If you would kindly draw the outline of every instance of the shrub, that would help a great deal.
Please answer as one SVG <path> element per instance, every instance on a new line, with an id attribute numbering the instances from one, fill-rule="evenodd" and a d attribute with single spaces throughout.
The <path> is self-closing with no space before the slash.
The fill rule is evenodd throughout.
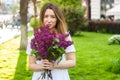
<path id="1" fill-rule="evenodd" d="M 106 21 L 89 21 L 89 26 L 85 29 L 88 31 L 102 32 L 110 33 L 115 34 L 120 34 L 120 22 L 116 22 Z"/>
<path id="2" fill-rule="evenodd" d="M 39 28 L 40 26 L 40 22 L 38 17 L 32 17 L 30 21 L 30 26 L 33 28 Z"/>
<path id="3" fill-rule="evenodd" d="M 108 40 L 108 43 L 109 45 L 114 44 L 120 44 L 120 35 L 115 35 L 111 36 Z"/>
<path id="4" fill-rule="evenodd" d="M 113 73 L 117 73 L 116 74 L 120 73 L 120 57 L 118 58 L 113 59 L 111 63 L 108 68 L 108 72 L 109 71 Z"/>
<path id="5" fill-rule="evenodd" d="M 68 27 L 70 31 L 71 35 L 73 35 L 77 32 L 79 32 L 81 28 L 85 26 L 87 23 L 85 20 L 84 15 L 84 8 L 83 10 L 80 6 L 76 6 L 76 7 L 71 5 L 70 7 L 70 5 L 62 8 L 65 18 L 67 22 Z"/>

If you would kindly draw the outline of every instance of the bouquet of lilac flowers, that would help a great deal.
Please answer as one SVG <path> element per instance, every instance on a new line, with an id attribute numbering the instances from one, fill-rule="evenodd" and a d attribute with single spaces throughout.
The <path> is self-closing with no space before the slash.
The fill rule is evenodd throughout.
<path id="1" fill-rule="evenodd" d="M 30 43 L 32 50 L 32 54 L 35 54 L 37 59 L 48 59 L 50 62 L 57 61 L 58 64 L 62 59 L 62 55 L 65 53 L 65 49 L 69 46 L 73 44 L 73 42 L 71 41 L 67 41 L 66 39 L 69 35 L 70 34 L 65 34 L 57 35 L 56 32 L 50 32 L 49 27 L 47 26 L 43 27 L 40 27 L 40 29 L 36 28 L 34 28 L 34 37 L 31 41 L 31 45 Z M 52 75 L 50 71 L 51 70 L 45 70 L 45 71 L 42 76 L 42 79 L 45 78 L 45 77 L 47 73 L 48 77 L 52 79 Z"/>

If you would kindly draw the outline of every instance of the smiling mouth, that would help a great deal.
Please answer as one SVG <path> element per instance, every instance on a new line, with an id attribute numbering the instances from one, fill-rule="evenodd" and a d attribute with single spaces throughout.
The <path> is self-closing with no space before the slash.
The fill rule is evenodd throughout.
<path id="1" fill-rule="evenodd" d="M 46 25 L 50 27 L 51 25 L 52 24 L 48 24 Z"/>

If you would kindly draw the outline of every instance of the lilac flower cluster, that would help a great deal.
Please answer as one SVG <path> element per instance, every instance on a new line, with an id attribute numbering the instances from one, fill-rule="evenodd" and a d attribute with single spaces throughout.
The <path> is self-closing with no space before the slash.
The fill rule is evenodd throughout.
<path id="1" fill-rule="evenodd" d="M 49 27 L 47 26 L 43 27 L 40 27 L 40 29 L 34 29 L 34 37 L 31 41 L 31 46 L 32 50 L 36 50 L 38 52 L 38 56 L 39 56 L 43 59 L 49 59 L 47 60 L 52 61 L 58 59 L 60 57 L 62 57 L 62 54 L 65 53 L 65 49 L 69 46 L 73 44 L 73 43 L 72 41 L 68 41 L 67 38 L 69 35 L 70 34 L 64 34 L 58 35 L 54 32 L 50 32 Z"/>
<path id="2" fill-rule="evenodd" d="M 59 43 L 58 41 L 58 46 L 59 46 L 65 49 L 72 44 L 74 43 L 71 41 L 67 41 L 66 38 L 67 36 L 68 38 L 69 34 L 62 34 L 58 36 L 58 38 L 60 41 Z"/>
<path id="3" fill-rule="evenodd" d="M 48 52 L 48 49 L 50 46 L 52 46 L 52 41 L 54 40 L 55 37 L 56 37 L 56 33 L 53 32 L 53 33 L 51 33 L 48 31 L 48 27 L 41 27 L 41 29 L 40 30 L 36 28 L 34 29 L 34 38 L 31 40 L 31 47 L 33 50 L 37 50 L 38 51 L 38 55 L 42 56 L 42 58 L 46 58 L 46 56 L 48 56 L 49 52 Z M 41 31 L 40 31 L 41 30 Z"/>

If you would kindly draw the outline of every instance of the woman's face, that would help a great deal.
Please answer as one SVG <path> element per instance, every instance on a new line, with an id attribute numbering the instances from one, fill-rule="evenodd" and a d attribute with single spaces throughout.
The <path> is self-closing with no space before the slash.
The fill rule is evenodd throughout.
<path id="1" fill-rule="evenodd" d="M 45 25 L 48 25 L 50 29 L 51 29 L 55 28 L 57 21 L 57 19 L 53 10 L 51 9 L 46 9 L 43 21 Z"/>

